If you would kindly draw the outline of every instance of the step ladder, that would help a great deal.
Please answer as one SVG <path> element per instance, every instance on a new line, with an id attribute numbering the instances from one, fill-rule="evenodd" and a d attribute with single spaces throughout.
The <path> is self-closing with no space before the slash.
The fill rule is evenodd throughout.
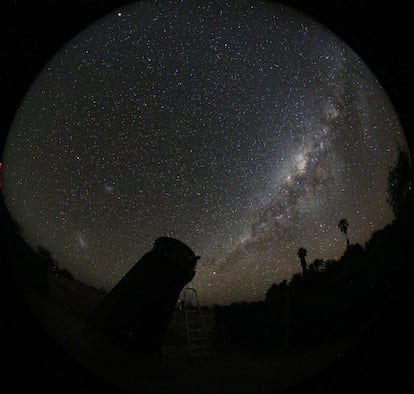
<path id="1" fill-rule="evenodd" d="M 192 287 L 186 287 L 183 292 L 183 302 L 185 322 L 188 346 L 191 357 L 207 356 L 211 354 L 211 346 L 207 331 L 199 304 L 198 295 L 196 289 Z"/>

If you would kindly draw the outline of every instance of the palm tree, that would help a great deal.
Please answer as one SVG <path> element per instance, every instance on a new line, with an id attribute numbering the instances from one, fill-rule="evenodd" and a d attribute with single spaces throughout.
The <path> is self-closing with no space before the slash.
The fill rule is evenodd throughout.
<path id="1" fill-rule="evenodd" d="M 300 260 L 301 265 L 303 272 L 304 276 L 307 270 L 307 266 L 306 259 L 305 259 L 307 254 L 307 250 L 305 248 L 301 247 L 298 250 L 297 254 Z"/>
<path id="2" fill-rule="evenodd" d="M 339 221 L 338 227 L 342 233 L 343 232 L 345 234 L 347 245 L 347 249 L 349 246 L 349 240 L 347 234 L 347 232 L 349 224 L 347 220 L 347 219 L 344 218 Z"/>

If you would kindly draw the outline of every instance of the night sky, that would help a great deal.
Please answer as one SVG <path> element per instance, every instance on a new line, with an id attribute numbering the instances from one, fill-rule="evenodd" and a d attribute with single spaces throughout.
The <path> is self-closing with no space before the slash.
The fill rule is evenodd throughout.
<path id="1" fill-rule="evenodd" d="M 35 247 L 39 244 L 51 250 L 54 257 L 78 279 L 92 285 L 110 289 L 152 245 L 157 237 L 167 235 L 183 240 L 201 257 L 194 282 L 203 303 L 212 303 L 262 299 L 272 283 L 287 279 L 301 268 L 296 252 L 302 246 L 308 250 L 308 262 L 316 258 L 338 258 L 347 244 L 336 226 L 341 218 L 348 218 L 350 242 L 365 243 L 373 232 L 390 222 L 394 216 L 386 203 L 386 180 L 390 164 L 396 160 L 399 147 L 406 147 L 402 129 L 389 100 L 372 73 L 349 47 L 313 20 L 289 8 L 256 1 L 213 2 L 185 1 L 148 1 L 117 10 L 78 35 L 49 62 L 29 90 L 13 122 L 4 153 L 3 183 L 6 202 L 16 220 L 23 226 L 26 239 Z"/>

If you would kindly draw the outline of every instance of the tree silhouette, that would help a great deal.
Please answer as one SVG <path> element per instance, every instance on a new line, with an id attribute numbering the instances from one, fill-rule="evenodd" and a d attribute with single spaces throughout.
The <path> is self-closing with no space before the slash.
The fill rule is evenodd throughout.
<path id="1" fill-rule="evenodd" d="M 316 272 L 319 272 L 321 267 L 324 265 L 324 261 L 321 259 L 315 259 L 313 263 L 313 265 L 315 268 Z"/>
<path id="2" fill-rule="evenodd" d="M 347 232 L 349 224 L 347 220 L 347 219 L 344 218 L 340 220 L 338 224 L 338 228 L 339 228 L 341 232 L 343 232 L 346 238 L 347 246 L 348 249 L 349 245 L 349 240 L 347 234 Z"/>
<path id="3" fill-rule="evenodd" d="M 307 266 L 307 270 L 309 273 L 313 273 L 317 272 L 316 266 L 315 268 L 313 261 L 312 263 L 311 263 Z"/>
<path id="4" fill-rule="evenodd" d="M 298 250 L 297 254 L 300 260 L 301 265 L 304 276 L 307 270 L 307 266 L 306 259 L 307 251 L 305 248 L 301 247 Z"/>
<path id="5" fill-rule="evenodd" d="M 389 170 L 387 192 L 388 193 L 387 202 L 392 209 L 396 217 L 400 215 L 401 210 L 411 186 L 412 178 L 412 170 L 410 164 L 410 159 L 408 153 L 400 148 L 399 151 L 399 155 L 397 161 L 393 163 Z"/>
<path id="6" fill-rule="evenodd" d="M 37 252 L 38 254 L 41 258 L 47 265 L 50 270 L 53 266 L 58 266 L 58 264 L 53 258 L 50 251 L 42 246 L 39 245 L 37 248 Z"/>
<path id="7" fill-rule="evenodd" d="M 72 274 L 73 273 L 71 273 L 66 269 L 62 269 L 61 271 L 61 275 L 66 278 L 72 280 L 74 280 L 74 278 Z"/>

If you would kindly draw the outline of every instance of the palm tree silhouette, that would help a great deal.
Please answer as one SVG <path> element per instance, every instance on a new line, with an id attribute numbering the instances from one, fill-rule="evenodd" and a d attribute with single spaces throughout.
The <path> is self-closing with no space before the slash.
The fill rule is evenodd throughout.
<path id="1" fill-rule="evenodd" d="M 307 266 L 306 259 L 305 259 L 307 254 L 307 250 L 305 248 L 301 247 L 298 250 L 297 254 L 300 260 L 301 265 L 303 272 L 303 274 L 305 274 L 307 270 Z"/>
<path id="2" fill-rule="evenodd" d="M 340 220 L 338 224 L 338 228 L 341 229 L 339 230 L 345 234 L 347 245 L 347 249 L 349 246 L 349 240 L 347 234 L 347 232 L 349 224 L 347 220 L 347 219 L 344 218 Z"/>

